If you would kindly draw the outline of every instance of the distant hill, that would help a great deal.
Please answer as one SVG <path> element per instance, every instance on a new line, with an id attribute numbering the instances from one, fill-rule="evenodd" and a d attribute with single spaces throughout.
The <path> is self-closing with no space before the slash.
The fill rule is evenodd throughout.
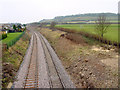
<path id="1" fill-rule="evenodd" d="M 118 20 L 118 14 L 112 13 L 88 13 L 86 14 L 82 14 L 72 15 L 62 16 L 58 16 L 52 19 L 44 19 L 40 21 L 40 23 L 44 22 L 49 23 L 53 21 L 60 23 L 94 23 L 94 22 L 97 18 L 98 16 L 102 14 L 103 15 L 104 14 L 107 18 L 109 20 L 112 22 L 117 22 Z"/>

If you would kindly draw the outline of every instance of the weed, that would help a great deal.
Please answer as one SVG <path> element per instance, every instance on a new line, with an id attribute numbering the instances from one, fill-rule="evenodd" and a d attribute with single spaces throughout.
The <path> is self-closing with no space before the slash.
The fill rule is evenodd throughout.
<path id="1" fill-rule="evenodd" d="M 70 33 L 66 35 L 66 38 L 79 44 L 84 44 L 85 46 L 85 42 L 81 35 L 76 34 L 72 33 Z"/>
<path id="2" fill-rule="evenodd" d="M 29 43 L 29 38 L 31 37 L 27 36 L 29 37 L 24 36 L 29 34 L 28 33 L 24 35 L 23 36 L 18 42 L 15 42 L 17 43 L 8 49 L 9 50 L 3 51 L 2 59 L 3 61 L 2 60 L 3 66 L 3 71 L 2 78 L 3 76 L 2 83 L 2 87 L 5 88 L 6 88 L 9 82 L 13 82 L 14 78 L 15 75 L 22 61 L 24 56 Z"/>

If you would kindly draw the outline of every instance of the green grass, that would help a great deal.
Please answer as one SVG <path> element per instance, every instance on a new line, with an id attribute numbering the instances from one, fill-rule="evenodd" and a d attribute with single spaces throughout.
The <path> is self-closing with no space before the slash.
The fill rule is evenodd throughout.
<path id="1" fill-rule="evenodd" d="M 3 39 L 2 42 L 3 43 L 7 43 L 16 38 L 19 37 L 20 34 L 21 36 L 22 32 L 17 32 L 15 33 L 9 33 L 7 34 L 7 38 Z"/>
<path id="2" fill-rule="evenodd" d="M 13 45 L 15 46 L 13 46 L 7 50 L 3 51 L 2 61 L 3 65 L 2 63 L 3 70 L 2 77 L 2 88 L 7 88 L 7 84 L 8 86 L 9 82 L 13 82 L 14 80 L 15 75 L 16 75 L 20 65 L 21 64 L 26 51 L 29 44 L 30 35 L 29 35 L 27 31 L 21 38 L 22 39 L 17 40 L 19 41 Z M 21 32 L 16 34 L 19 36 L 21 33 Z M 13 35 L 13 33 L 10 33 L 10 35 Z"/>
<path id="3" fill-rule="evenodd" d="M 83 31 L 94 34 L 98 34 L 97 33 L 95 30 L 95 24 L 64 24 L 62 25 L 56 25 L 56 27 L 60 27 L 64 28 L 73 29 L 77 31 Z M 118 24 L 111 24 L 109 28 L 108 29 L 107 33 L 104 34 L 104 38 L 105 38 L 112 41 L 117 41 L 118 43 Z"/>

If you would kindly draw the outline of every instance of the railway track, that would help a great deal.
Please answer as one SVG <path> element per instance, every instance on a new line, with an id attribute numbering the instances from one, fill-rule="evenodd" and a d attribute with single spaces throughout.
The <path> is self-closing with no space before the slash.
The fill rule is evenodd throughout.
<path id="1" fill-rule="evenodd" d="M 33 41 L 34 44 L 32 50 L 33 48 L 32 53 L 30 63 L 29 65 L 27 74 L 25 82 L 24 88 L 37 88 L 38 83 L 37 85 L 38 82 L 37 77 L 38 79 L 38 70 L 37 57 L 37 41 L 35 35 L 33 36 L 34 38 L 33 39 L 34 43 Z"/>
<path id="2" fill-rule="evenodd" d="M 17 78 L 16 79 L 13 84 L 12 88 L 76 88 L 70 79 L 69 75 L 68 75 L 55 52 L 50 45 L 46 39 L 38 32 L 33 32 L 33 34 L 31 38 L 30 44 L 23 61 L 17 74 L 15 78 Z"/>

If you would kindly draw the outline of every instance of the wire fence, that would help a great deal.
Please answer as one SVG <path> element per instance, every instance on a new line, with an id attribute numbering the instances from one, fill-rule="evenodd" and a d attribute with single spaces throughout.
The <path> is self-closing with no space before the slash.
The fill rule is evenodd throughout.
<path id="1" fill-rule="evenodd" d="M 21 34 L 17 37 L 5 44 L 3 44 L 3 49 L 7 49 L 15 44 L 25 33 L 24 31 L 22 34 Z"/>
<path id="2" fill-rule="evenodd" d="M 120 42 L 118 41 L 119 42 L 109 40 L 94 34 L 86 33 L 88 32 L 80 31 L 78 32 L 72 29 L 60 28 L 57 27 L 56 29 L 70 33 L 75 33 L 80 34 L 86 37 L 94 39 L 102 43 L 104 43 L 109 45 L 118 46 L 116 47 L 120 48 Z"/>

